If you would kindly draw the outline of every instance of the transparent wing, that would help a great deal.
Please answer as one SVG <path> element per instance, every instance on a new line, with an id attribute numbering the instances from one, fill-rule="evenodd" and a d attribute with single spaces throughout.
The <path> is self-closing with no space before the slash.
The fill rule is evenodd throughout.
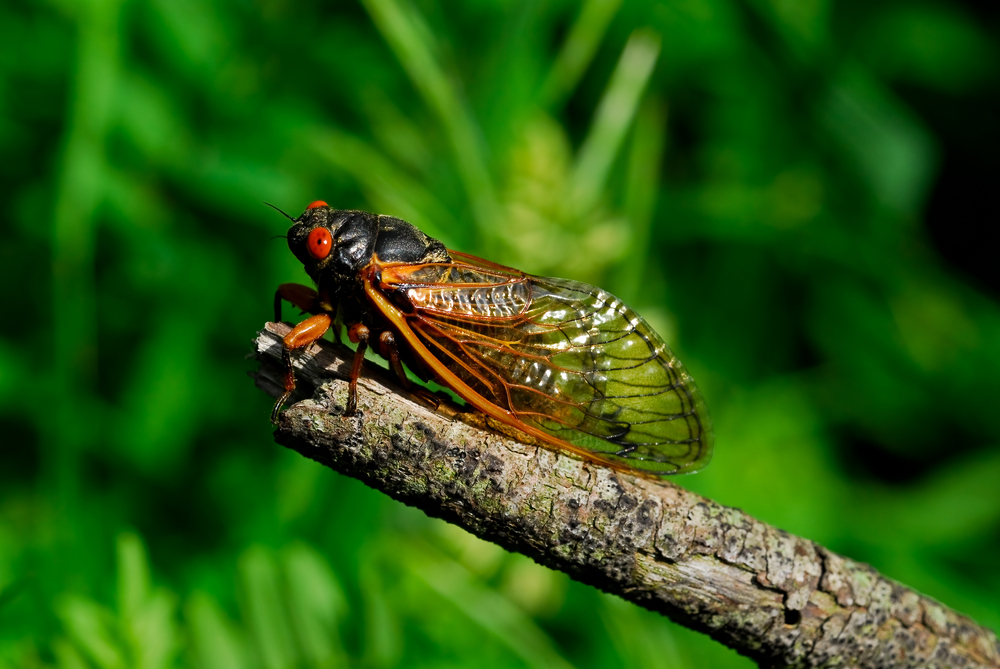
<path id="1" fill-rule="evenodd" d="M 663 341 L 641 317 L 608 292 L 586 284 L 562 279 L 536 277 L 452 251 L 456 262 L 447 264 L 389 265 L 382 268 L 381 288 L 406 299 L 406 319 L 414 337 L 462 383 L 442 379 L 471 403 L 477 403 L 458 387 L 462 385 L 511 417 L 511 425 L 532 427 L 550 437 L 552 442 L 614 467 L 656 475 L 696 471 L 708 463 L 712 454 L 712 435 L 705 405 L 689 374 Z"/>

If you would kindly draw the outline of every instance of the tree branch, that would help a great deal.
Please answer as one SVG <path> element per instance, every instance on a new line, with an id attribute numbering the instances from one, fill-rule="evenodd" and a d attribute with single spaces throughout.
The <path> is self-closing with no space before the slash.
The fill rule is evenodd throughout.
<path id="1" fill-rule="evenodd" d="M 299 386 L 316 388 L 313 396 L 286 409 L 274 437 L 280 443 L 402 501 L 583 582 L 670 617 L 681 624 L 703 632 L 766 667 L 1000 667 L 1000 645 L 994 632 L 857 562 L 667 482 L 647 480 L 581 461 L 483 428 L 481 414 L 465 414 L 445 403 L 435 410 L 418 402 L 381 368 L 367 365 L 358 384 L 358 416 L 343 418 L 352 352 L 324 340 L 311 347 L 297 362 Z M 275 397 L 282 392 L 281 339 L 289 326 L 270 322 L 255 340 L 261 368 L 254 376 L 259 387 Z"/>

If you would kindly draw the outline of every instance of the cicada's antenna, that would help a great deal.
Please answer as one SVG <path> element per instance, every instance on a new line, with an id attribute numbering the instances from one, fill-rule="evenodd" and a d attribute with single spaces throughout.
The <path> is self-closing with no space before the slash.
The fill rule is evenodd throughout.
<path id="1" fill-rule="evenodd" d="M 295 222 L 295 219 L 282 210 L 276 206 L 270 203 L 264 201 L 264 204 L 274 209 L 290 220 L 290 221 Z"/>

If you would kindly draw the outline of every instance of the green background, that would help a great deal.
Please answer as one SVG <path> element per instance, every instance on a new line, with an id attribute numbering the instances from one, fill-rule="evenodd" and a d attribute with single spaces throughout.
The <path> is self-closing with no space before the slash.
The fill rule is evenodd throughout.
<path id="1" fill-rule="evenodd" d="M 959 3 L 798 0 L 552 1 L 297 3 L 280 0 L 7 0 L 0 8 L 0 136 L 3 233 L 0 260 L 6 318 L 0 352 L 0 665 L 79 667 L 748 667 L 751 663 L 707 638 L 577 583 L 397 503 L 272 443 L 268 400 L 247 377 L 252 336 L 270 316 L 275 286 L 307 278 L 280 238 L 288 224 L 264 200 L 297 215 L 312 199 L 404 217 L 452 247 L 530 271 L 598 283 L 632 304 L 665 337 L 701 385 L 716 424 L 716 459 L 680 484 L 862 561 L 997 629 L 1000 625 L 1000 315 L 995 253 L 998 55 L 997 12 Z"/>

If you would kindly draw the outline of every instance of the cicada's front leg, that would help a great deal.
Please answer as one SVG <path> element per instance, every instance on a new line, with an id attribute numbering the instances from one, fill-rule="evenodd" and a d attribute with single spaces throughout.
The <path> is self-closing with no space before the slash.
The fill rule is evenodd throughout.
<path id="1" fill-rule="evenodd" d="M 322 307 L 319 295 L 314 289 L 304 285 L 292 283 L 286 283 L 279 286 L 274 296 L 274 322 L 281 322 L 282 300 L 287 301 L 299 308 L 302 312 L 317 315 L 325 311 Z"/>
<path id="2" fill-rule="evenodd" d="M 271 423 L 277 424 L 280 411 L 285 402 L 292 393 L 296 387 L 292 357 L 293 352 L 304 348 L 321 338 L 330 327 L 332 320 L 328 313 L 320 313 L 305 320 L 298 324 L 284 337 L 282 357 L 286 368 L 285 383 L 285 392 L 277 401 L 271 413 Z"/>
<path id="3" fill-rule="evenodd" d="M 281 322 L 282 300 L 287 301 L 299 308 L 301 312 L 316 315 L 323 313 L 335 313 L 332 306 L 324 303 L 318 292 L 308 286 L 292 283 L 280 284 L 275 294 L 274 301 L 274 322 Z M 340 332 L 341 322 L 338 308 L 331 327 L 335 341 L 339 344 L 343 344 Z"/>

